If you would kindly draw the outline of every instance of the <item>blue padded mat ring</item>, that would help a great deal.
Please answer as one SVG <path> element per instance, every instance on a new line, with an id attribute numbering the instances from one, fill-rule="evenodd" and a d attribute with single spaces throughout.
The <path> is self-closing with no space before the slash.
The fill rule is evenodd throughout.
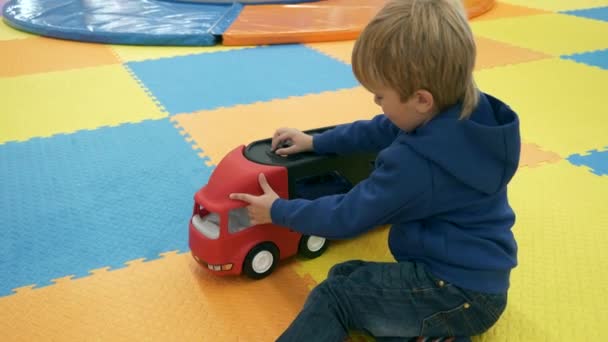
<path id="1" fill-rule="evenodd" d="M 4 6 L 4 19 L 9 25 L 21 30 L 45 36 L 82 41 L 117 44 L 144 45 L 200 45 L 204 46 L 215 45 L 219 40 L 222 33 L 228 28 L 241 12 L 243 5 L 237 3 L 221 4 L 208 4 L 176 3 L 163 1 L 149 0 L 11 0 Z"/>

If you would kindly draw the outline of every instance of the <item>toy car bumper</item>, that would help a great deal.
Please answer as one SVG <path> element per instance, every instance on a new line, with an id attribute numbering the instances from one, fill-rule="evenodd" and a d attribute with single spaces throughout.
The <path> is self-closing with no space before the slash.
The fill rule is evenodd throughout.
<path id="1" fill-rule="evenodd" d="M 196 229 L 190 221 L 189 228 L 189 244 L 193 258 L 207 270 L 217 275 L 239 275 L 241 272 L 242 265 L 234 261 L 224 257 L 220 248 Z"/>

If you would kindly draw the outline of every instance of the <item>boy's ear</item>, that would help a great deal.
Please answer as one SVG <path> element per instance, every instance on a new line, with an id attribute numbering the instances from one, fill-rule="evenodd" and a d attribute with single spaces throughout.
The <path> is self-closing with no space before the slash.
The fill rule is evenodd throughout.
<path id="1" fill-rule="evenodd" d="M 428 90 L 420 90 L 416 91 L 414 95 L 415 99 L 415 105 L 418 112 L 422 114 L 426 114 L 430 113 L 434 111 L 435 105 L 433 96 Z"/>

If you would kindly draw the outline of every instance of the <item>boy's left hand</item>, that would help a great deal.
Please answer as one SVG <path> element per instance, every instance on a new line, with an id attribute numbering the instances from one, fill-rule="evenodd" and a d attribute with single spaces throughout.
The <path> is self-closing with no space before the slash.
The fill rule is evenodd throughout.
<path id="1" fill-rule="evenodd" d="M 259 174 L 259 184 L 264 192 L 261 196 L 256 196 L 248 194 L 238 193 L 231 194 L 230 198 L 234 200 L 240 200 L 251 204 L 247 207 L 250 220 L 252 225 L 256 225 L 270 223 L 272 222 L 271 215 L 271 207 L 275 200 L 279 198 L 275 191 L 271 188 L 263 174 Z"/>

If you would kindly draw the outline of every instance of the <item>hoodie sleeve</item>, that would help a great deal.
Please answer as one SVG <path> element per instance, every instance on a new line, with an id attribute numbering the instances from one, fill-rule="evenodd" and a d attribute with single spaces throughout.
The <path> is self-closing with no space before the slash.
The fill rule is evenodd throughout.
<path id="1" fill-rule="evenodd" d="M 401 130 L 396 126 L 384 115 L 380 114 L 375 117 L 371 120 L 361 120 L 348 124 L 338 126 L 330 130 L 314 136 L 313 141 L 314 151 L 320 154 L 328 154 L 332 153 L 345 155 L 344 154 L 359 152 L 377 152 L 387 147 L 392 143 Z"/>
<path id="2" fill-rule="evenodd" d="M 415 220 L 425 216 L 428 212 L 432 193 L 430 172 L 428 164 L 424 161 L 416 157 L 409 150 L 410 159 L 401 149 L 379 160 L 377 169 L 365 180 L 358 184 L 346 194 L 328 196 L 313 200 L 296 199 L 292 200 L 279 199 L 274 202 L 271 209 L 271 215 L 273 223 L 287 227 L 306 235 L 313 235 L 336 239 L 352 237 L 378 226 L 394 222 L 396 216 L 407 217 L 406 221 Z M 385 155 L 386 150 L 380 154 Z"/>

